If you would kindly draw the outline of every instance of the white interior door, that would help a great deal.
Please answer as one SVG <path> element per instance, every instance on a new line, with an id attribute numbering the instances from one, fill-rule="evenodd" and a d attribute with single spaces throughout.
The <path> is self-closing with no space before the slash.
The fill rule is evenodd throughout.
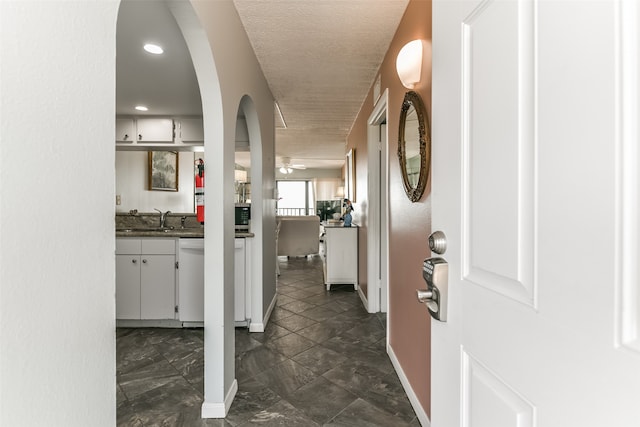
<path id="1" fill-rule="evenodd" d="M 433 229 L 445 232 L 449 245 L 443 256 L 449 263 L 449 294 L 447 323 L 432 321 L 432 389 L 431 424 L 436 427 L 465 426 L 609 426 L 640 426 L 640 370 L 638 250 L 639 246 L 638 139 L 638 11 L 634 1 L 565 1 L 501 0 L 469 1 L 434 0 L 433 7 L 433 163 Z"/>
<path id="2" fill-rule="evenodd" d="M 379 200 L 379 207 L 380 223 L 378 229 L 379 239 L 380 239 L 378 259 L 378 273 L 380 280 L 380 311 L 386 313 L 388 310 L 388 297 L 389 291 L 388 268 L 389 261 L 388 248 L 388 236 L 389 232 L 388 223 L 389 212 L 388 193 L 388 129 L 385 119 L 385 123 L 380 125 L 380 142 L 379 163 L 380 177 Z"/>
<path id="3" fill-rule="evenodd" d="M 388 143 L 387 128 L 387 112 L 388 90 L 384 90 L 368 120 L 368 200 L 366 220 L 367 230 L 367 303 L 369 312 L 387 312 L 388 304 L 388 199 L 388 176 L 387 147 Z"/>

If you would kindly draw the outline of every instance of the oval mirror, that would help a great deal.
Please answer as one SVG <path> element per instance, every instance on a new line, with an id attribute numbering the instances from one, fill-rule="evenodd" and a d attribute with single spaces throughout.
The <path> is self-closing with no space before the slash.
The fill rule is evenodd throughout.
<path id="1" fill-rule="evenodd" d="M 423 195 L 426 185 L 429 172 L 431 143 L 430 138 L 430 128 L 424 105 L 419 95 L 415 91 L 410 91 L 405 94 L 401 110 L 399 126 L 398 157 L 406 194 L 412 202 L 418 201 Z"/>

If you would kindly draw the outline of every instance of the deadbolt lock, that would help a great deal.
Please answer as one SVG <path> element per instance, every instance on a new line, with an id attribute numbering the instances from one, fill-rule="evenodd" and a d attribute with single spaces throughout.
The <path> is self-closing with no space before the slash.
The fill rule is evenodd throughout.
<path id="1" fill-rule="evenodd" d="M 444 254 L 447 247 L 447 243 L 445 234 L 441 231 L 435 231 L 430 235 L 428 239 L 429 247 L 434 254 Z"/>

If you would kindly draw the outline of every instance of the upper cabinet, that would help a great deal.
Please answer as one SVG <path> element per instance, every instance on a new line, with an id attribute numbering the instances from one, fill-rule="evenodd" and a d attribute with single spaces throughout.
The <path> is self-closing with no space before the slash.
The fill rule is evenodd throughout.
<path id="1" fill-rule="evenodd" d="M 187 143 L 191 144 L 198 143 L 202 144 L 204 140 L 203 120 L 200 118 L 192 118 L 188 119 L 180 119 L 180 138 L 183 143 Z"/>
<path id="2" fill-rule="evenodd" d="M 136 139 L 135 127 L 135 123 L 133 119 L 125 118 L 117 118 L 116 121 L 116 142 L 130 143 Z"/>
<path id="3" fill-rule="evenodd" d="M 167 118 L 142 118 L 136 120 L 137 126 L 137 142 L 174 142 L 174 123 L 173 119 Z"/>
<path id="4" fill-rule="evenodd" d="M 190 151 L 193 147 L 204 145 L 203 118 L 146 117 L 142 118 L 128 117 L 117 117 L 116 122 L 116 147 L 120 150 L 134 150 L 160 148 L 181 151 Z"/>

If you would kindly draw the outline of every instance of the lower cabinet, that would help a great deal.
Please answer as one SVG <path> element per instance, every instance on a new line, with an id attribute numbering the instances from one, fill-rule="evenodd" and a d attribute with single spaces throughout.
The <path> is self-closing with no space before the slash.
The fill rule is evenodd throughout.
<path id="1" fill-rule="evenodd" d="M 204 323 L 204 239 L 200 238 L 189 239 L 185 238 L 164 239 L 160 238 L 116 238 L 116 320 L 177 320 L 188 325 Z M 235 238 L 235 260 L 234 283 L 235 295 L 234 316 L 235 326 L 248 326 L 251 315 L 251 251 L 252 238 Z"/>
<path id="2" fill-rule="evenodd" d="M 116 319 L 152 320 L 165 319 L 175 319 L 176 293 L 176 239 L 159 239 L 117 238 L 116 243 Z"/>
<path id="3" fill-rule="evenodd" d="M 175 254 L 173 255 L 142 255 L 140 286 L 141 299 L 140 304 L 140 313 L 141 319 L 175 319 L 175 293 L 176 285 L 175 276 L 176 272 L 175 265 Z"/>
<path id="4" fill-rule="evenodd" d="M 140 287 L 140 255 L 126 255 L 116 255 L 116 319 L 140 319 L 140 302 L 141 298 Z"/>
<path id="5" fill-rule="evenodd" d="M 352 284 L 354 289 L 358 289 L 358 227 L 331 227 L 325 226 L 324 245 L 324 277 L 327 291 L 332 284 Z"/>

